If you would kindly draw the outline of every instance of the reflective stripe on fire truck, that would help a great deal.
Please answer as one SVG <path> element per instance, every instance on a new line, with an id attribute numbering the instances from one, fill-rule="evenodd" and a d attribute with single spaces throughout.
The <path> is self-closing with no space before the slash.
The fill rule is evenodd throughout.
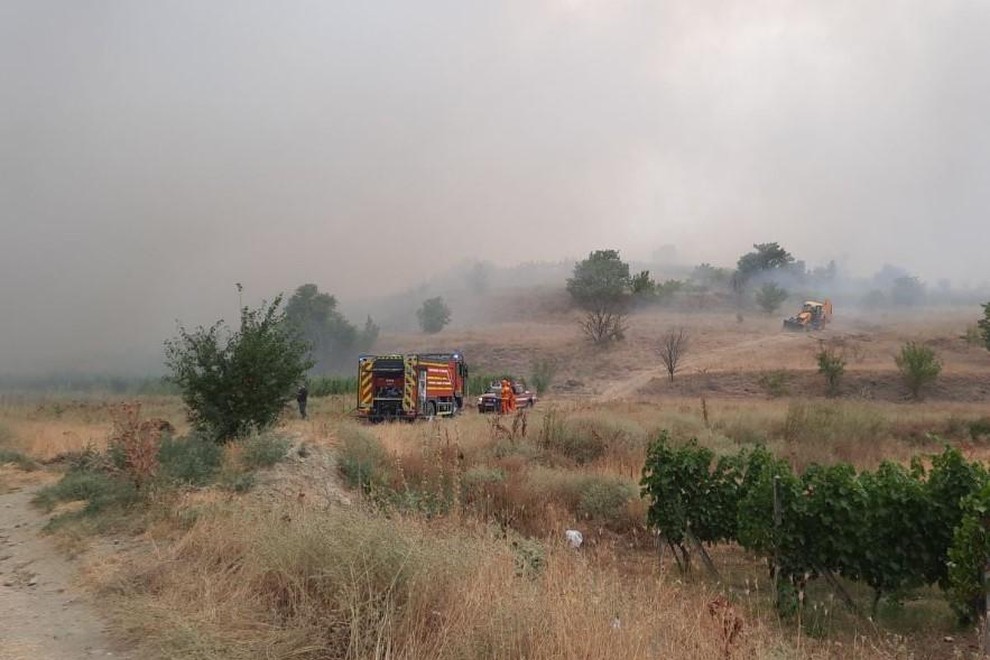
<path id="1" fill-rule="evenodd" d="M 417 396 L 417 378 L 415 370 L 415 358 L 411 356 L 406 356 L 404 360 L 405 373 L 404 377 L 403 408 L 403 412 L 412 412 L 416 410 L 415 404 Z"/>
<path id="2" fill-rule="evenodd" d="M 373 375 L 374 359 L 362 360 L 359 378 L 359 395 L 358 408 L 370 408 L 373 404 Z"/>

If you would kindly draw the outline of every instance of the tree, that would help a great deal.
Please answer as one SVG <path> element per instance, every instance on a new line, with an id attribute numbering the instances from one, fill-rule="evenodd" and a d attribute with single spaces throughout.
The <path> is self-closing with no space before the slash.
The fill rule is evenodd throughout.
<path id="1" fill-rule="evenodd" d="M 658 351 L 660 358 L 664 365 L 669 377 L 669 381 L 673 383 L 675 374 L 680 366 L 681 360 L 688 351 L 689 343 L 689 333 L 683 328 L 668 330 L 662 338 Z"/>
<path id="2" fill-rule="evenodd" d="M 777 243 L 753 244 L 754 251 L 741 256 L 737 263 L 737 271 L 744 282 L 749 280 L 754 276 L 760 273 L 784 268 L 794 263 L 794 257 Z"/>
<path id="3" fill-rule="evenodd" d="M 575 264 L 572 278 L 567 279 L 567 290 L 578 304 L 586 310 L 597 310 L 607 306 L 614 308 L 621 303 L 630 290 L 631 282 L 629 266 L 620 259 L 618 250 L 598 250 L 589 254 L 588 258 Z M 645 279 L 649 279 L 648 272 Z"/>
<path id="4" fill-rule="evenodd" d="M 585 335 L 596 345 L 624 339 L 625 312 L 631 286 L 628 264 L 622 262 L 617 250 L 600 250 L 590 253 L 588 258 L 575 264 L 572 278 L 567 279 L 567 289 L 577 304 L 587 312 L 580 325 Z M 645 280 L 649 283 L 649 275 L 645 272 Z"/>
<path id="5" fill-rule="evenodd" d="M 776 311 L 788 296 L 788 292 L 781 287 L 771 282 L 763 284 L 756 294 L 756 301 L 763 311 L 769 315 Z"/>
<path id="6" fill-rule="evenodd" d="M 925 288 L 917 276 L 902 276 L 894 280 L 891 290 L 890 296 L 893 304 L 901 306 L 913 306 L 921 304 L 924 300 L 925 296 Z"/>
<path id="7" fill-rule="evenodd" d="M 421 329 L 428 334 L 433 334 L 442 330 L 451 321 L 451 312 L 448 306 L 444 302 L 442 297 L 437 296 L 426 300 L 416 313 Z"/>
<path id="8" fill-rule="evenodd" d="M 580 323 L 581 330 L 593 344 L 600 345 L 615 341 L 622 341 L 625 336 L 626 325 L 624 313 L 614 312 L 606 308 L 586 312 Z"/>
<path id="9" fill-rule="evenodd" d="M 984 312 L 984 319 L 979 320 L 977 324 L 987 350 L 990 350 L 990 302 L 982 305 Z"/>
<path id="10" fill-rule="evenodd" d="M 365 333 L 374 328 L 374 336 L 359 333 L 356 327 L 347 320 L 337 309 L 337 299 L 332 295 L 319 291 L 317 285 L 310 283 L 298 287 L 286 304 L 285 314 L 286 322 L 294 326 L 300 334 L 311 345 L 311 356 L 314 362 L 314 372 L 323 373 L 351 365 L 356 346 L 361 350 L 368 348 L 377 336 L 377 328 L 369 317 L 370 327 L 366 322 Z"/>
<path id="11" fill-rule="evenodd" d="M 284 405 L 292 400 L 297 386 L 313 363 L 307 356 L 310 348 L 293 325 L 286 323 L 285 312 L 280 311 L 282 295 L 269 304 L 264 302 L 256 311 L 244 306 L 241 311 L 240 328 L 235 332 L 228 329 L 222 320 L 207 328 L 200 327 L 190 332 L 180 325 L 178 336 L 165 341 L 165 365 L 170 372 L 168 378 L 178 386 L 190 421 L 196 429 L 205 433 L 219 443 L 274 425 Z"/>
<path id="12" fill-rule="evenodd" d="M 895 356 L 895 362 L 902 375 L 904 381 L 912 395 L 916 399 L 920 398 L 921 390 L 929 384 L 935 382 L 941 371 L 942 365 L 933 349 L 916 342 L 909 342 L 902 347 L 899 354 Z"/>
<path id="13" fill-rule="evenodd" d="M 644 270 L 631 278 L 630 283 L 631 292 L 634 296 L 644 298 L 650 298 L 655 294 L 657 285 L 655 281 L 650 278 L 650 274 L 648 270 Z"/>

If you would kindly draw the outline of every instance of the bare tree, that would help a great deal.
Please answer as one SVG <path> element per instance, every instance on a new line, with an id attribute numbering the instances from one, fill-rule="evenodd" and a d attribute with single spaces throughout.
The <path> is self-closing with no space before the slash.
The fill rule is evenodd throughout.
<path id="1" fill-rule="evenodd" d="M 675 374 L 678 370 L 681 360 L 688 351 L 689 343 L 689 334 L 686 329 L 682 328 L 671 329 L 666 332 L 661 340 L 658 352 L 668 374 L 670 382 L 673 382 Z"/>
<path id="2" fill-rule="evenodd" d="M 603 344 L 613 341 L 621 341 L 624 337 L 626 322 L 624 313 L 607 305 L 601 305 L 594 310 L 588 311 L 579 324 L 583 332 L 595 345 Z"/>

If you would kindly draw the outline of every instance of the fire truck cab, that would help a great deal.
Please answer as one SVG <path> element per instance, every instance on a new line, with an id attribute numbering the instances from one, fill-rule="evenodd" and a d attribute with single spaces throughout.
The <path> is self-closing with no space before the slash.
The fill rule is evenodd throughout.
<path id="1" fill-rule="evenodd" d="M 468 368 L 461 352 L 443 353 L 361 355 L 358 359 L 358 415 L 371 421 L 394 419 L 412 420 L 440 416 L 453 416 L 463 407 L 464 391 L 468 376 Z"/>

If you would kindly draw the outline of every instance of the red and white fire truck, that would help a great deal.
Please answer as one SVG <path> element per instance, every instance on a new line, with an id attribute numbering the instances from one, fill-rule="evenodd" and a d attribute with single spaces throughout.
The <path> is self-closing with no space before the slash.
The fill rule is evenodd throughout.
<path id="1" fill-rule="evenodd" d="M 461 352 L 446 353 L 395 354 L 385 355 L 361 355 L 358 359 L 358 415 L 372 421 L 395 419 L 413 420 L 438 416 L 452 416 L 462 409 L 469 370 Z"/>

